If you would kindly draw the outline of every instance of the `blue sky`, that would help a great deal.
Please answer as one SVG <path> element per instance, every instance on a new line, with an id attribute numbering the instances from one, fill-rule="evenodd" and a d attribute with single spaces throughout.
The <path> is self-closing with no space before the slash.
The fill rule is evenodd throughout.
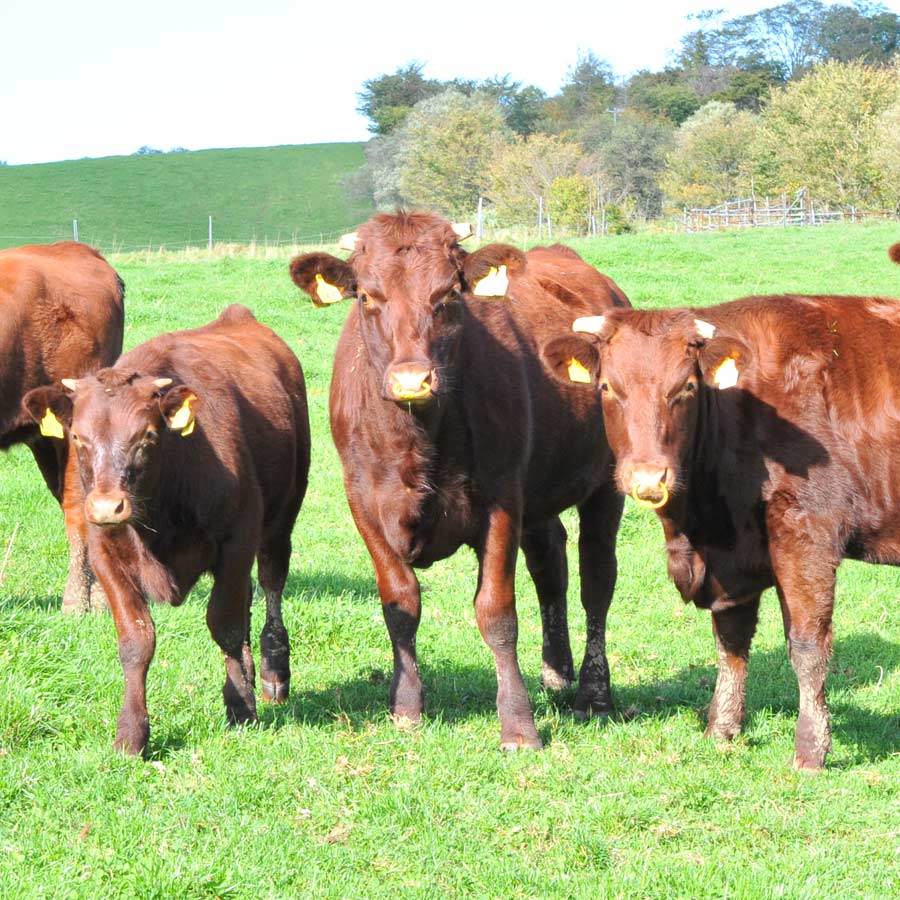
<path id="1" fill-rule="evenodd" d="M 733 16 L 775 5 L 778 0 L 680 0 L 626 3 L 603 0 L 529 0 L 464 4 L 376 0 L 303 3 L 276 0 L 254 3 L 229 0 L 156 0 L 152 3 L 101 0 L 67 3 L 54 1 L 12 4 L 2 15 L 3 50 L 0 56 L 0 158 L 12 164 L 131 153 L 144 144 L 166 150 L 179 145 L 189 149 L 366 140 L 366 121 L 354 111 L 362 82 L 415 59 L 426 63 L 425 75 L 442 79 L 507 74 L 555 93 L 579 53 L 590 50 L 609 61 L 619 77 L 644 68 L 661 69 L 683 34 L 697 26 L 685 17 L 711 6 L 723 6 Z"/>

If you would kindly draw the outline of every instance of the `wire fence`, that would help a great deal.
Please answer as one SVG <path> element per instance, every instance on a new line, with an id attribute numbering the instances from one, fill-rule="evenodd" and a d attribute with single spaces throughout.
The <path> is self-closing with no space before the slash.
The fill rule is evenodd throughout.
<path id="1" fill-rule="evenodd" d="M 275 238 L 258 232 L 219 234 L 213 217 L 209 217 L 206 236 L 175 240 L 151 238 L 139 240 L 103 236 L 86 229 L 79 231 L 78 220 L 72 220 L 71 225 L 57 229 L 12 228 L 9 233 L 0 233 L 0 249 L 35 243 L 46 243 L 64 240 L 80 240 L 107 254 L 179 253 L 199 257 L 206 255 L 242 255 L 254 257 L 281 257 L 300 248 L 333 245 L 346 233 L 354 231 L 359 223 L 350 224 L 340 229 L 298 232 L 285 236 L 285 229 L 274 229 Z M 655 231 L 678 231 L 697 232 L 764 227 L 808 226 L 837 221 L 861 221 L 873 218 L 898 218 L 893 212 L 854 209 L 832 209 L 815 202 L 807 188 L 801 188 L 792 198 L 785 194 L 774 200 L 751 197 L 726 202 L 713 207 L 685 209 L 680 219 L 656 220 L 645 224 Z M 501 226 L 483 221 L 481 203 L 472 221 L 476 241 L 500 241 L 517 244 L 523 248 L 550 240 L 606 236 L 609 232 L 605 215 L 587 215 L 588 226 L 574 229 L 555 225 L 541 202 L 536 221 L 525 224 Z"/>
<path id="2" fill-rule="evenodd" d="M 323 245 L 337 242 L 342 235 L 355 229 L 356 225 L 349 225 L 343 228 L 302 233 L 293 233 L 288 237 L 282 237 L 284 229 L 276 231 L 277 237 L 261 236 L 257 233 L 220 235 L 214 231 L 211 220 L 207 236 L 183 240 L 135 239 L 121 239 L 117 237 L 105 237 L 78 227 L 77 220 L 73 220 L 72 226 L 53 230 L 48 229 L 31 232 L 26 229 L 15 229 L 16 233 L 0 233 L 0 249 L 27 244 L 74 240 L 86 243 L 105 253 L 122 253 L 196 250 L 232 247 L 259 248 L 263 252 L 267 247 L 274 250 L 300 246 Z"/>

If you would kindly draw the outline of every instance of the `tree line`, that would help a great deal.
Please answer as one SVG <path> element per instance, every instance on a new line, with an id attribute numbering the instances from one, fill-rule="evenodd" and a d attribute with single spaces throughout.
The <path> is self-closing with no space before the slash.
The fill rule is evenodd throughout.
<path id="1" fill-rule="evenodd" d="M 366 81 L 358 94 L 359 110 L 368 120 L 373 139 L 366 144 L 366 166 L 347 181 L 347 190 L 383 209 L 399 205 L 429 207 L 453 217 L 470 217 L 480 196 L 488 200 L 488 220 L 499 226 L 534 222 L 539 205 L 555 225 L 576 233 L 588 230 L 600 215 L 611 231 L 626 230 L 635 222 L 741 196 L 779 195 L 808 185 L 820 202 L 843 207 L 900 209 L 900 16 L 866 0 L 828 6 L 818 0 L 798 0 L 726 20 L 719 10 L 701 13 L 662 72 L 642 71 L 618 81 L 608 63 L 590 51 L 579 56 L 554 96 L 503 75 L 480 81 L 458 78 L 446 82 L 426 77 L 424 63 L 415 61 Z"/>

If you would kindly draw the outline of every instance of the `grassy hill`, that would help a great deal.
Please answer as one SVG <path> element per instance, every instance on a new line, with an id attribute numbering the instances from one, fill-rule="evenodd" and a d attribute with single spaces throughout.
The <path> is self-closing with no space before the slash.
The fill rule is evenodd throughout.
<path id="1" fill-rule="evenodd" d="M 351 228 L 367 217 L 370 210 L 347 201 L 339 183 L 343 176 L 362 165 L 364 158 L 360 142 L 260 148 L 213 150 L 80 160 L 36 165 L 0 167 L 0 247 L 72 237 L 72 219 L 78 219 L 79 238 L 107 250 L 206 242 L 209 216 L 213 217 L 214 240 L 227 242 L 317 240 Z"/>
<path id="2" fill-rule="evenodd" d="M 571 714 L 572 690 L 559 697 L 540 691 L 541 627 L 535 592 L 520 554 L 517 578 L 520 659 L 546 749 L 540 753 L 500 754 L 493 660 L 476 627 L 471 603 L 478 580 L 476 559 L 466 550 L 423 571 L 423 618 L 417 641 L 427 695 L 427 717 L 418 729 L 398 730 L 386 714 L 392 657 L 368 554 L 352 522 L 328 422 L 328 390 L 335 346 L 349 304 L 317 309 L 291 284 L 285 259 L 137 253 L 111 259 L 127 284 L 127 349 L 167 329 L 200 326 L 233 302 L 245 302 L 294 347 L 306 371 L 314 446 L 309 488 L 296 528 L 283 612 L 292 643 L 292 694 L 282 707 L 259 703 L 260 728 L 228 729 L 222 703 L 223 662 L 204 621 L 211 582 L 204 578 L 182 608 L 152 605 L 158 645 L 147 683 L 152 730 L 148 761 L 125 758 L 111 750 L 123 683 L 112 616 L 63 617 L 58 613 L 68 559 L 62 517 L 25 447 L 0 455 L 0 896 L 5 900 L 134 900 L 276 900 L 286 898 L 397 900 L 612 900 L 650 897 L 671 900 L 900 899 L 900 569 L 847 561 L 839 570 L 834 652 L 827 684 L 835 747 L 825 774 L 810 778 L 788 768 L 798 709 L 796 679 L 786 654 L 777 596 L 766 591 L 750 663 L 747 729 L 731 745 L 715 744 L 702 736 L 717 668 L 709 614 L 684 605 L 667 576 L 663 534 L 655 515 L 629 501 L 618 537 L 619 577 L 609 619 L 608 649 L 616 713 L 581 723 Z M 753 292 L 827 291 L 900 295 L 900 272 L 884 252 L 900 236 L 894 223 L 725 234 L 624 236 L 579 241 L 576 246 L 643 307 L 717 302 Z M 575 655 L 583 653 L 585 622 L 578 596 L 578 519 L 565 513 L 570 553 L 569 617 Z M 266 613 L 258 597 L 252 619 L 254 651 Z"/>

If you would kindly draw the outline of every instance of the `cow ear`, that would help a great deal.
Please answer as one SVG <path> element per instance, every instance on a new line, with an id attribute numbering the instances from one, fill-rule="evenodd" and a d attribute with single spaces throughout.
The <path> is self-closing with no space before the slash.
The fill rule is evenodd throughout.
<path id="1" fill-rule="evenodd" d="M 576 335 L 564 335 L 550 341 L 542 350 L 542 355 L 545 365 L 558 380 L 589 385 L 596 384 L 600 368 L 600 353 L 594 342 Z"/>
<path id="2" fill-rule="evenodd" d="M 514 246 L 503 244 L 490 244 L 464 257 L 462 263 L 463 277 L 467 288 L 475 297 L 492 298 L 502 298 L 506 296 L 510 277 L 522 273 L 527 265 L 525 255 Z"/>
<path id="3" fill-rule="evenodd" d="M 33 389 L 26 393 L 22 399 L 22 406 L 25 411 L 40 427 L 40 431 L 43 436 L 61 439 L 65 439 L 65 430 L 70 427 L 72 418 L 72 401 L 70 396 L 54 386 L 46 386 Z"/>
<path id="4" fill-rule="evenodd" d="M 158 401 L 161 412 L 169 428 L 180 432 L 183 438 L 189 436 L 194 430 L 196 422 L 196 412 L 200 405 L 200 401 L 197 395 L 189 388 L 182 383 L 164 392 Z"/>
<path id="5" fill-rule="evenodd" d="M 355 272 L 347 262 L 325 253 L 309 253 L 297 257 L 290 263 L 290 275 L 299 288 L 309 295 L 316 307 L 327 306 L 356 294 L 357 285 Z"/>
<path id="6" fill-rule="evenodd" d="M 703 380 L 708 386 L 718 389 L 727 389 L 737 386 L 740 377 L 746 373 L 751 362 L 751 355 L 748 347 L 741 340 L 725 335 L 718 335 L 700 345 L 698 352 L 698 360 Z"/>

